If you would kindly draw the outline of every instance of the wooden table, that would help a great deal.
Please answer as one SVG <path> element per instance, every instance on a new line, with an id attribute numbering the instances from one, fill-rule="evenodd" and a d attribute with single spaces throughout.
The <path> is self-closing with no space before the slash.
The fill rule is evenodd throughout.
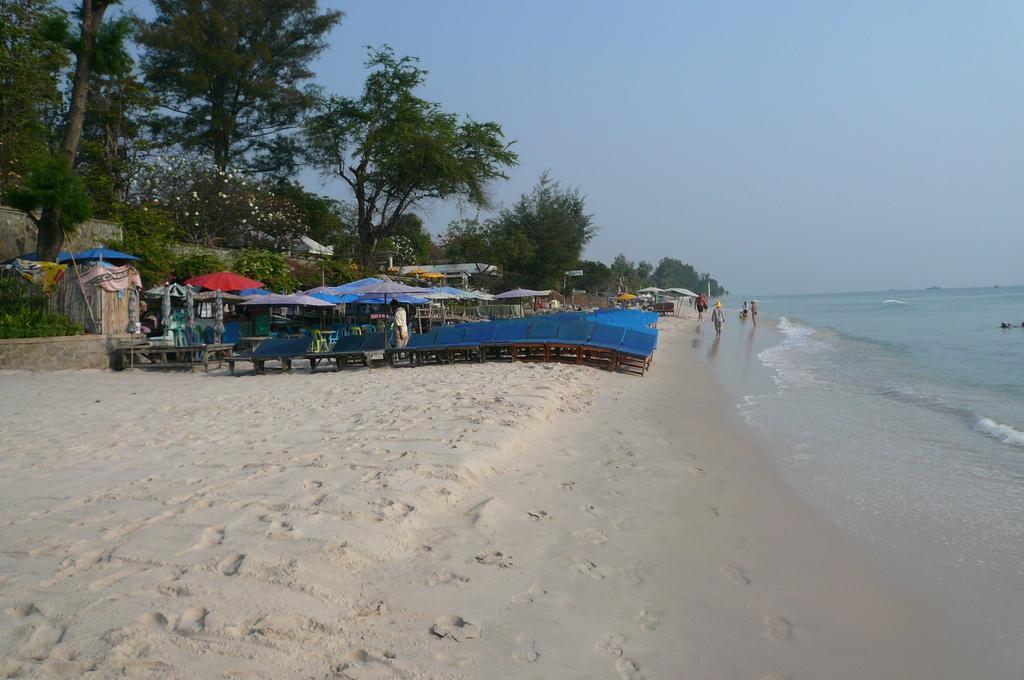
<path id="1" fill-rule="evenodd" d="M 202 365 L 204 371 L 208 372 L 211 358 L 221 365 L 225 356 L 233 350 L 233 344 L 220 343 L 188 346 L 164 346 L 142 345 L 117 347 L 113 351 L 118 358 L 122 367 L 147 369 L 186 368 L 192 371 L 196 365 Z"/>
<path id="2" fill-rule="evenodd" d="M 264 340 L 269 339 L 274 336 L 244 336 L 239 338 L 240 349 L 252 351 Z"/>

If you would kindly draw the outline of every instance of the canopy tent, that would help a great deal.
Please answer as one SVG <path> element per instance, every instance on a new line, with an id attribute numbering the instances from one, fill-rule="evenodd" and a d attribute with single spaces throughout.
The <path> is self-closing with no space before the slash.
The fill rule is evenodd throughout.
<path id="1" fill-rule="evenodd" d="M 333 305 L 342 304 L 343 302 L 342 297 L 327 292 L 319 291 L 318 292 L 306 293 L 310 296 L 327 302 Z"/>
<path id="2" fill-rule="evenodd" d="M 250 297 L 256 295 L 269 295 L 273 292 L 264 288 L 249 288 L 238 291 L 238 295 L 245 297 Z"/>
<path id="3" fill-rule="evenodd" d="M 329 292 L 333 294 L 341 294 L 362 292 L 365 288 L 382 283 L 384 280 L 379 278 L 370 277 L 333 287 Z"/>
<path id="4" fill-rule="evenodd" d="M 331 295 L 337 295 L 336 287 L 328 286 L 319 286 L 301 292 L 307 295 L 314 295 L 317 293 L 323 293 Z"/>
<path id="5" fill-rule="evenodd" d="M 494 295 L 481 291 L 466 291 L 468 296 L 471 298 L 484 301 L 491 301 L 495 299 Z"/>
<path id="6" fill-rule="evenodd" d="M 387 296 L 380 294 L 376 294 L 368 293 L 359 295 L 355 301 L 358 304 L 388 304 L 392 300 L 396 300 L 400 303 L 415 305 L 420 305 L 429 304 L 430 301 L 424 297 L 415 296 L 407 294 L 398 294 Z"/>
<path id="7" fill-rule="evenodd" d="M 495 295 L 493 299 L 509 299 L 533 297 L 545 297 L 552 292 L 549 290 L 535 290 L 520 288 L 518 288 Z"/>
<path id="8" fill-rule="evenodd" d="M 219 296 L 223 303 L 234 304 L 244 302 L 247 298 L 244 296 L 231 293 L 225 293 L 221 291 L 204 291 L 194 295 L 195 302 L 210 302 L 216 300 Z"/>
<path id="9" fill-rule="evenodd" d="M 186 280 L 187 284 L 212 290 L 218 290 L 230 292 L 236 292 L 251 288 L 263 288 L 264 284 L 236 273 L 223 271 L 196 276 Z"/>
<path id="10" fill-rule="evenodd" d="M 665 289 L 657 288 L 659 287 L 649 286 L 639 290 L 638 293 L 656 293 L 665 292 Z"/>
<path id="11" fill-rule="evenodd" d="M 333 303 L 325 301 L 316 297 L 299 294 L 284 295 L 278 294 L 270 294 L 268 295 L 260 295 L 248 297 L 245 302 L 241 303 L 242 306 L 293 306 L 316 307 L 333 307 Z"/>
<path id="12" fill-rule="evenodd" d="M 676 293 L 685 297 L 698 297 L 698 294 L 684 288 L 668 288 L 666 292 L 672 292 Z"/>
<path id="13" fill-rule="evenodd" d="M 157 286 L 145 291 L 145 295 L 153 297 L 162 297 L 167 290 L 170 296 L 184 298 L 186 295 L 185 286 L 177 283 L 172 283 L 165 286 Z"/>
<path id="14" fill-rule="evenodd" d="M 436 290 L 438 291 L 427 294 L 423 294 L 421 297 L 431 300 L 437 301 L 463 299 L 460 297 L 441 290 Z"/>

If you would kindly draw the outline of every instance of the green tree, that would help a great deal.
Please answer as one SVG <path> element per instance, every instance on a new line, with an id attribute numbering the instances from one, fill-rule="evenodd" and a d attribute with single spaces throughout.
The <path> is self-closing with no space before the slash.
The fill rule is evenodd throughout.
<path id="1" fill-rule="evenodd" d="M 89 85 L 94 72 L 115 71 L 122 68 L 127 58 L 124 42 L 124 32 L 118 25 L 103 23 L 103 16 L 110 5 L 116 4 L 117 0 L 82 0 L 78 18 L 78 29 L 74 34 L 66 21 L 51 21 L 49 30 L 52 37 L 57 38 L 75 55 L 75 66 L 60 156 L 69 171 L 74 167 L 84 122 Z M 55 261 L 63 244 L 65 232 L 78 223 L 64 215 L 65 204 L 55 202 L 42 204 L 41 218 L 35 221 L 38 228 L 37 255 L 41 260 Z"/>
<path id="2" fill-rule="evenodd" d="M 613 284 L 618 292 L 625 292 L 636 288 L 636 270 L 634 264 L 625 257 L 625 255 L 621 253 L 615 257 L 610 268 Z"/>
<path id="3" fill-rule="evenodd" d="M 6 202 L 8 191 L 21 183 L 28 169 L 40 164 L 46 154 L 52 135 L 51 121 L 62 104 L 60 85 L 61 76 L 69 63 L 68 51 L 49 38 L 49 29 L 54 20 L 61 21 L 64 13 L 50 0 L 10 0 L 0 3 L 0 199 Z"/>
<path id="4" fill-rule="evenodd" d="M 287 259 L 281 254 L 265 250 L 245 250 L 234 260 L 233 267 L 235 272 L 261 282 L 269 289 L 276 292 L 294 291 L 298 282 Z"/>
<path id="5" fill-rule="evenodd" d="M 581 269 L 584 273 L 582 277 L 571 279 L 569 283 L 573 288 L 585 290 L 592 294 L 607 290 L 610 286 L 614 289 L 613 279 L 611 269 L 602 262 L 596 261 L 583 260 L 575 269 Z"/>
<path id="6" fill-rule="evenodd" d="M 635 269 L 636 283 L 638 287 L 646 287 L 651 285 L 652 281 L 653 266 L 648 261 L 641 260 L 636 265 Z"/>
<path id="7" fill-rule="evenodd" d="M 319 11 L 316 0 L 153 0 L 157 18 L 143 26 L 138 39 L 145 48 L 142 65 L 147 81 L 160 95 L 168 114 L 160 117 L 157 133 L 189 150 L 200 150 L 222 171 L 232 167 L 282 173 L 291 171 L 295 140 L 289 136 L 313 102 L 317 89 L 306 82 L 314 75 L 309 66 L 327 45 L 326 36 L 342 17 L 341 11 Z"/>
<path id="8" fill-rule="evenodd" d="M 135 264 L 146 287 L 161 285 L 169 280 L 175 269 L 176 256 L 173 247 L 176 237 L 176 229 L 171 215 L 156 205 L 141 205 L 139 206 L 120 206 L 115 218 L 123 229 L 123 238 L 117 249 L 141 257 Z"/>
<path id="9" fill-rule="evenodd" d="M 564 273 L 578 262 L 584 247 L 596 232 L 591 216 L 585 212 L 585 201 L 578 189 L 564 189 L 544 172 L 530 193 L 522 195 L 511 209 L 503 209 L 492 222 L 489 230 L 493 255 L 500 263 L 505 285 L 539 288 L 560 288 Z"/>
<path id="10" fill-rule="evenodd" d="M 221 258 L 212 253 L 199 251 L 187 254 L 177 259 L 174 266 L 174 272 L 177 278 L 183 281 L 198 275 L 226 270 L 227 266 Z"/>
<path id="11" fill-rule="evenodd" d="M 503 169 L 519 161 L 503 140 L 502 128 L 495 122 L 480 123 L 442 111 L 439 105 L 416 96 L 414 92 L 424 81 L 426 74 L 412 57 L 398 58 L 389 47 L 371 51 L 367 64 L 370 71 L 359 99 L 335 96 L 324 99 L 306 126 L 309 159 L 324 175 L 339 178 L 352 190 L 355 201 L 360 263 L 367 269 L 374 266 L 380 240 L 393 235 L 405 214 L 428 200 L 458 198 L 479 206 L 488 206 L 487 186 L 493 179 L 504 178 Z"/>
<path id="12" fill-rule="evenodd" d="M 35 165 L 24 179 L 22 186 L 10 189 L 8 194 L 11 205 L 25 212 L 40 229 L 40 240 L 42 240 L 43 219 L 35 217 L 34 211 L 42 209 L 45 216 L 48 209 L 50 217 L 57 220 L 56 227 L 63 243 L 63 233 L 72 231 L 76 225 L 88 218 L 91 213 L 91 201 L 82 177 L 73 171 L 63 155 L 47 152 Z M 57 255 L 37 251 L 37 259 L 54 261 Z"/>
<path id="13" fill-rule="evenodd" d="M 396 252 L 396 265 L 403 266 L 417 264 L 423 264 L 428 261 L 432 242 L 430 234 L 425 229 L 421 218 L 413 213 L 406 213 L 399 219 L 392 236 L 389 237 L 390 242 L 390 248 Z"/>
<path id="14" fill-rule="evenodd" d="M 710 283 L 712 296 L 723 295 L 726 291 L 719 283 L 708 274 L 698 273 L 694 267 L 675 258 L 666 257 L 660 260 L 654 272 L 654 284 L 662 288 L 670 288 L 674 287 L 685 288 L 697 293 L 706 292 Z"/>
<path id="15" fill-rule="evenodd" d="M 489 260 L 493 259 L 490 241 L 490 235 L 486 225 L 474 218 L 452 221 L 449 225 L 441 240 L 445 250 L 445 255 L 450 262 L 482 262 L 490 264 Z"/>

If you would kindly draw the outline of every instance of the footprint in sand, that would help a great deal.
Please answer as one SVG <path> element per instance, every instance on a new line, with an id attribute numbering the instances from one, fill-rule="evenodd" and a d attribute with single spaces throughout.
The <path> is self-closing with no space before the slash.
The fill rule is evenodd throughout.
<path id="1" fill-rule="evenodd" d="M 5 610 L 8 615 L 16 619 L 22 619 L 37 613 L 38 615 L 39 611 L 35 606 L 33 602 L 17 604 Z"/>
<path id="2" fill-rule="evenodd" d="M 625 637 L 619 634 L 611 633 L 607 633 L 604 638 L 595 645 L 595 650 L 601 655 L 613 658 L 618 658 L 622 656 L 623 652 L 622 646 L 625 641 Z"/>
<path id="3" fill-rule="evenodd" d="M 793 629 L 791 623 L 785 618 L 778 616 L 768 616 L 763 619 L 763 622 L 766 627 L 765 632 L 766 637 L 771 640 L 780 642 L 790 640 L 793 634 Z"/>
<path id="4" fill-rule="evenodd" d="M 573 570 L 578 573 L 583 575 L 587 575 L 596 580 L 601 580 L 605 578 L 596 564 L 589 560 L 576 559 L 573 566 Z"/>
<path id="5" fill-rule="evenodd" d="M 469 578 L 455 573 L 448 570 L 444 570 L 437 573 L 427 581 L 428 585 L 435 586 L 439 586 L 452 584 L 457 585 L 469 582 Z"/>
<path id="6" fill-rule="evenodd" d="M 187 635 L 200 633 L 206 628 L 206 618 L 208 615 L 208 610 L 204 607 L 195 607 L 189 609 L 182 613 L 175 625 L 175 630 L 183 635 Z"/>
<path id="7" fill-rule="evenodd" d="M 222 558 L 217 564 L 217 571 L 226 576 L 232 576 L 237 574 L 245 557 L 245 554 L 235 553 Z"/>
<path id="8" fill-rule="evenodd" d="M 22 656 L 35 660 L 42 660 L 47 658 L 52 648 L 63 640 L 66 630 L 64 625 L 44 622 L 36 626 L 22 650 Z"/>
<path id="9" fill-rule="evenodd" d="M 636 661 L 627 657 L 620 657 L 615 664 L 615 668 L 622 680 L 642 680 L 643 676 Z"/>
<path id="10" fill-rule="evenodd" d="M 720 516 L 719 510 L 714 506 L 709 505 L 705 505 L 704 508 L 705 512 L 710 515 L 716 517 Z"/>
<path id="11" fill-rule="evenodd" d="M 546 511 L 542 510 L 535 510 L 533 511 L 528 511 L 527 514 L 532 520 L 537 521 L 548 520 L 552 518 Z"/>
<path id="12" fill-rule="evenodd" d="M 158 612 L 147 612 L 138 618 L 137 620 L 140 625 L 150 628 L 161 630 L 166 629 L 168 625 L 168 621 L 162 613 Z"/>
<path id="13" fill-rule="evenodd" d="M 572 533 L 575 538 L 581 541 L 599 545 L 607 543 L 609 539 L 608 535 L 602 530 L 594 528 L 586 528 L 584 529 L 574 530 Z"/>
<path id="14" fill-rule="evenodd" d="M 218 545 L 223 542 L 225 535 L 225 527 L 210 526 L 206 528 L 201 536 L 199 541 L 189 548 L 179 553 L 181 555 L 189 552 L 203 550 Z"/>
<path id="15" fill-rule="evenodd" d="M 720 572 L 736 585 L 750 585 L 750 579 L 742 569 L 734 566 L 724 565 L 720 567 Z"/>
<path id="16" fill-rule="evenodd" d="M 303 484 L 304 489 L 311 492 L 318 490 L 323 486 L 323 482 L 318 480 L 305 480 Z"/>
<path id="17" fill-rule="evenodd" d="M 571 481 L 565 481 L 560 485 L 563 490 L 569 491 L 573 491 L 575 486 L 575 482 Z"/>
<path id="18" fill-rule="evenodd" d="M 497 566 L 500 568 L 509 568 L 513 566 L 513 559 L 510 555 L 506 555 L 499 551 L 491 551 L 476 555 L 474 559 L 478 563 L 490 566 Z"/>
<path id="19" fill-rule="evenodd" d="M 656 629 L 661 619 L 659 615 L 651 610 L 644 608 L 638 613 L 637 620 L 640 624 L 640 628 L 645 631 L 652 631 Z"/>
<path id="20" fill-rule="evenodd" d="M 588 504 L 580 505 L 580 510 L 592 516 L 596 516 L 600 514 L 600 510 L 596 506 Z"/>
<path id="21" fill-rule="evenodd" d="M 481 633 L 479 627 L 466 621 L 460 616 L 453 614 L 446 614 L 439 617 L 431 627 L 430 632 L 436 636 L 442 638 L 448 638 L 457 642 L 461 642 L 468 639 L 480 637 Z"/>

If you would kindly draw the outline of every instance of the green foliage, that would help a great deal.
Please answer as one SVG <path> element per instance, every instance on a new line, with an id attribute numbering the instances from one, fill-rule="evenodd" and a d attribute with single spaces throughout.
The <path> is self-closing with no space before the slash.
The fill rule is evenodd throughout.
<path id="1" fill-rule="evenodd" d="M 325 175 L 339 178 L 352 190 L 356 203 L 356 229 L 359 239 L 360 260 L 364 267 L 372 267 L 380 240 L 395 235 L 402 216 L 423 202 L 433 199 L 461 198 L 474 205 L 487 206 L 486 188 L 491 181 L 505 177 L 503 169 L 519 161 L 504 141 L 501 128 L 496 122 L 480 123 L 441 111 L 440 105 L 417 97 L 413 91 L 424 82 L 426 74 L 412 57 L 397 57 L 389 47 L 377 50 L 371 48 L 367 65 L 370 71 L 359 99 L 336 96 L 325 98 L 305 125 L 309 161 Z"/>
<path id="2" fill-rule="evenodd" d="M 492 254 L 487 226 L 475 218 L 455 221 L 450 223 L 447 230 L 442 239 L 446 257 L 451 262 L 482 262 L 489 263 Z"/>
<path id="3" fill-rule="evenodd" d="M 91 216 L 91 201 L 82 178 L 68 166 L 63 156 L 51 153 L 46 155 L 29 171 L 22 186 L 9 191 L 9 198 L 11 205 L 28 213 L 41 209 L 54 209 L 59 211 L 58 227 L 66 233 L 72 232 L 77 225 Z"/>
<path id="4" fill-rule="evenodd" d="M 578 262 L 584 247 L 596 232 L 591 216 L 586 213 L 584 198 L 577 189 L 563 189 L 545 173 L 541 177 L 531 192 L 522 196 L 511 209 L 504 209 L 488 227 L 491 255 L 500 266 L 504 279 L 501 285 L 512 288 L 521 286 L 542 289 L 561 287 L 564 273 Z"/>
<path id="5" fill-rule="evenodd" d="M 123 240 L 116 248 L 142 258 L 134 264 L 139 272 L 145 287 L 161 285 L 169 280 L 175 270 L 176 255 L 173 248 L 176 237 L 175 227 L 169 215 L 157 206 L 122 206 L 115 217 L 123 230 Z"/>
<path id="6" fill-rule="evenodd" d="M 407 213 L 399 218 L 392 236 L 385 240 L 390 242 L 384 247 L 395 252 L 395 265 L 402 266 L 426 263 L 429 257 L 430 247 L 432 243 L 430 234 L 424 228 L 422 220 L 417 214 Z"/>
<path id="7" fill-rule="evenodd" d="M 325 245 L 331 245 L 341 233 L 348 231 L 353 220 L 350 207 L 339 201 L 307 191 L 295 181 L 280 180 L 272 188 L 278 198 L 289 201 L 295 208 L 306 226 L 306 234 L 311 238 Z"/>
<path id="8" fill-rule="evenodd" d="M 238 273 L 261 282 L 269 289 L 276 292 L 285 292 L 294 291 L 299 282 L 294 275 L 287 259 L 281 254 L 263 250 L 245 250 L 237 257 L 233 265 L 233 270 Z"/>
<path id="9" fill-rule="evenodd" d="M 582 277 L 573 278 L 568 281 L 568 286 L 576 289 L 585 290 L 592 294 L 616 289 L 610 268 L 603 263 L 596 261 L 582 260 L 576 269 L 581 269 L 584 273 Z"/>
<path id="10" fill-rule="evenodd" d="M 691 265 L 684 263 L 677 259 L 665 257 L 661 259 L 653 275 L 654 285 L 661 288 L 670 288 L 674 287 L 685 288 L 697 293 L 707 293 L 709 283 L 712 296 L 721 296 L 727 292 L 716 280 L 706 273 L 698 273 Z"/>
<path id="11" fill-rule="evenodd" d="M 289 260 L 291 273 L 296 282 L 296 288 L 300 290 L 306 290 L 324 285 L 331 286 L 350 282 L 359 278 L 358 271 L 349 261 L 333 258 L 327 259 L 305 260 Z"/>
<path id="12" fill-rule="evenodd" d="M 0 339 L 40 337 L 52 337 L 81 334 L 83 329 L 66 318 L 46 311 L 46 298 L 39 295 L 32 295 L 28 286 L 16 279 L 4 277 L 0 279 Z"/>
<path id="13" fill-rule="evenodd" d="M 284 133 L 295 128 L 313 100 L 317 89 L 303 84 L 314 75 L 309 65 L 326 46 L 326 35 L 342 19 L 341 11 L 319 12 L 316 0 L 153 0 L 157 18 L 143 26 L 139 38 L 145 49 L 142 64 L 148 84 L 162 95 L 164 104 L 174 113 L 160 118 L 157 133 L 182 145 L 185 149 L 201 151 L 221 170 L 238 167 L 281 173 L 291 170 L 294 142 Z"/>
<path id="14" fill-rule="evenodd" d="M 62 105 L 61 86 L 62 75 L 69 64 L 69 55 L 63 47 L 49 38 L 49 27 L 53 19 L 64 20 L 64 12 L 51 0 L 20 0 L 15 2 L 0 2 L 0 113 L 0 200 L 6 203 L 8 191 L 20 184 L 27 169 L 42 162 L 53 139 L 53 121 Z"/>
<path id="15" fill-rule="evenodd" d="M 227 266 L 217 255 L 207 252 L 194 252 L 177 259 L 174 265 L 174 272 L 178 279 L 183 280 L 203 274 L 226 270 Z"/>

